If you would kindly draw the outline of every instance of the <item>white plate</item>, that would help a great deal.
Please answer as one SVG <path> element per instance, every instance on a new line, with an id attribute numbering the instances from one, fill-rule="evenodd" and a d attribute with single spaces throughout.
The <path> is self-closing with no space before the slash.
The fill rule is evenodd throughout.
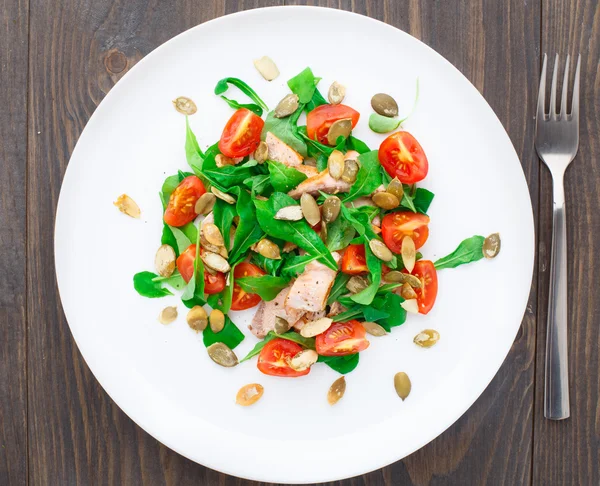
<path id="1" fill-rule="evenodd" d="M 135 422 L 167 446 L 197 462 L 226 473 L 255 480 L 288 483 L 329 481 L 365 473 L 396 461 L 431 441 L 462 415 L 488 385 L 510 349 L 522 319 L 530 287 L 534 255 L 533 217 L 527 186 L 517 155 L 499 120 L 475 88 L 447 61 L 418 40 L 392 27 L 365 17 L 336 10 L 296 7 L 249 10 L 208 22 L 177 36 L 143 59 L 105 98 L 88 123 L 74 151 L 65 176 L 58 204 L 55 235 L 56 269 L 63 306 L 76 341 L 89 367 L 112 398 Z M 357 369 L 347 376 L 347 395 L 333 408 L 326 403 L 326 392 L 338 374 L 321 364 L 308 375 L 295 380 L 263 376 L 252 361 L 228 370 L 211 363 L 201 342 L 184 321 L 185 310 L 177 297 L 144 300 L 132 288 L 132 274 L 151 268 L 161 232 L 161 205 L 157 194 L 164 177 L 186 167 L 184 151 L 184 118 L 174 110 L 170 101 L 180 95 L 192 97 L 200 110 L 190 121 L 202 147 L 215 143 L 232 110 L 212 92 L 217 80 L 230 75 L 244 79 L 273 107 L 288 91 L 286 81 L 308 65 L 321 80 L 322 93 L 335 79 L 347 86 L 347 103 L 363 113 L 355 134 L 375 148 L 384 137 L 369 131 L 370 97 L 378 91 L 393 94 L 404 113 L 411 108 L 417 75 L 421 91 L 417 110 L 404 127 L 417 137 L 429 157 L 430 171 L 423 185 L 437 194 L 431 208 L 430 238 L 422 252 L 432 260 L 451 252 L 464 237 L 500 231 L 503 249 L 497 259 L 439 272 L 439 294 L 434 310 L 427 316 L 409 316 L 408 322 L 384 338 L 373 338 Z M 266 394 L 254 407 L 236 407 L 234 397 L 241 385 L 253 382 L 264 384 Z M 265 54 L 275 59 L 282 75 L 270 84 L 261 79 L 251 61 Z M 142 208 L 142 220 L 134 220 L 119 213 L 112 203 L 120 193 L 128 193 Z M 412 344 L 413 335 L 425 328 L 436 328 L 442 335 L 437 346 L 426 351 Z M 408 372 L 414 387 L 404 403 L 394 394 L 393 377 L 398 370 Z M 156 322 L 160 308 L 178 304 L 181 318 L 167 327 Z M 257 341 L 242 325 L 249 316 L 233 316 L 249 337 L 235 350 L 242 357 Z M 329 39 L 345 39 L 349 48 L 332 51 L 321 43 L 324 31 Z"/>

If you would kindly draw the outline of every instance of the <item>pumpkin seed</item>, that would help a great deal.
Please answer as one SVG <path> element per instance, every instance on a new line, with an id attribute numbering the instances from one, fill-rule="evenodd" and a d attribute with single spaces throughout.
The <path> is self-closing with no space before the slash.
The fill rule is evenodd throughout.
<path id="1" fill-rule="evenodd" d="M 297 94 L 288 94 L 281 100 L 274 110 L 274 114 L 275 118 L 284 118 L 291 115 L 298 109 L 299 103 L 299 98 Z"/>
<path id="2" fill-rule="evenodd" d="M 415 244 L 412 238 L 407 235 L 402 239 L 401 252 L 402 259 L 406 270 L 411 273 L 414 268 L 416 257 L 416 251 Z"/>
<path id="3" fill-rule="evenodd" d="M 306 349 L 299 352 L 290 360 L 289 364 L 291 368 L 297 371 L 303 371 L 311 367 L 315 363 L 317 362 L 318 356 L 317 352 L 311 349 Z"/>
<path id="4" fill-rule="evenodd" d="M 405 300 L 416 299 L 417 295 L 413 288 L 409 283 L 405 282 L 400 288 L 400 294 Z"/>
<path id="5" fill-rule="evenodd" d="M 276 334 L 283 334 L 287 332 L 291 327 L 289 322 L 283 318 L 279 316 L 276 316 L 275 321 L 274 329 Z"/>
<path id="6" fill-rule="evenodd" d="M 255 151 L 253 156 L 256 161 L 260 164 L 264 163 L 268 158 L 268 146 L 265 141 L 261 141 Z"/>
<path id="7" fill-rule="evenodd" d="M 345 166 L 344 155 L 341 151 L 335 150 L 328 156 L 328 167 L 329 173 L 334 179 L 339 180 L 342 176 Z"/>
<path id="8" fill-rule="evenodd" d="M 176 256 L 174 249 L 170 246 L 165 244 L 160 246 L 156 253 L 155 258 L 155 268 L 158 274 L 163 277 L 169 277 L 174 273 Z"/>
<path id="9" fill-rule="evenodd" d="M 176 306 L 168 306 L 163 309 L 160 313 L 158 319 L 161 324 L 169 324 L 175 320 L 176 320 L 178 314 Z"/>
<path id="10" fill-rule="evenodd" d="M 236 355 L 228 346 L 221 342 L 217 342 L 207 347 L 207 351 L 210 358 L 216 363 L 222 366 L 227 367 L 235 367 L 238 363 L 238 359 Z"/>
<path id="11" fill-rule="evenodd" d="M 336 196 L 328 196 L 325 200 L 322 206 L 322 218 L 325 223 L 330 223 L 336 220 L 340 212 L 341 208 L 341 200 Z"/>
<path id="12" fill-rule="evenodd" d="M 386 330 L 380 325 L 374 322 L 370 322 L 366 321 L 368 322 L 362 322 L 362 324 L 368 334 L 379 337 L 387 334 Z"/>
<path id="13" fill-rule="evenodd" d="M 132 198 L 125 194 L 121 194 L 113 204 L 123 213 L 133 218 L 140 218 L 141 212 L 139 207 L 135 201 Z"/>
<path id="14" fill-rule="evenodd" d="M 393 258 L 393 254 L 385 244 L 381 241 L 376 239 L 369 240 L 369 246 L 374 255 L 379 259 L 385 262 L 390 262 Z"/>
<path id="15" fill-rule="evenodd" d="M 263 56 L 262 58 L 254 60 L 254 65 L 263 78 L 268 81 L 271 81 L 279 76 L 280 72 L 273 60 L 267 56 Z"/>
<path id="16" fill-rule="evenodd" d="M 386 282 L 393 283 L 408 283 L 414 288 L 422 288 L 421 280 L 417 277 L 409 274 L 394 270 L 387 273 L 383 278 Z"/>
<path id="17" fill-rule="evenodd" d="M 486 259 L 491 259 L 497 256 L 500 250 L 501 246 L 501 242 L 499 233 L 495 233 L 490 235 L 484 240 L 483 247 L 483 254 Z"/>
<path id="18" fill-rule="evenodd" d="M 197 112 L 197 107 L 193 100 L 187 97 L 181 96 L 172 101 L 175 108 L 179 113 L 186 115 L 192 115 Z"/>
<path id="19" fill-rule="evenodd" d="M 402 184 L 396 176 L 388 185 L 386 191 L 391 194 L 392 194 L 397 197 L 398 200 L 401 201 L 403 197 L 404 191 L 403 185 Z"/>
<path id="20" fill-rule="evenodd" d="M 216 201 L 216 196 L 210 192 L 206 192 L 199 198 L 195 205 L 195 213 L 205 215 L 212 211 L 213 208 Z"/>
<path id="21" fill-rule="evenodd" d="M 222 168 L 228 165 L 235 165 L 234 160 L 222 154 L 217 154 L 215 157 L 215 161 L 216 165 L 218 168 Z"/>
<path id="22" fill-rule="evenodd" d="M 302 208 L 298 205 L 285 206 L 276 212 L 274 219 L 278 220 L 291 221 L 300 221 L 303 217 Z"/>
<path id="23" fill-rule="evenodd" d="M 381 115 L 388 117 L 394 117 L 398 115 L 398 106 L 395 100 L 391 96 L 384 93 L 378 93 L 372 97 L 371 101 L 371 105 L 375 112 Z"/>
<path id="24" fill-rule="evenodd" d="M 211 330 L 215 333 L 219 333 L 223 330 L 225 323 L 225 317 L 223 312 L 218 309 L 213 309 L 209 316 L 209 321 Z"/>
<path id="25" fill-rule="evenodd" d="M 398 198 L 394 195 L 385 191 L 375 193 L 372 197 L 373 202 L 379 207 L 386 210 L 390 210 L 395 208 L 399 206 L 400 202 Z"/>
<path id="26" fill-rule="evenodd" d="M 320 209 L 317 203 L 312 195 L 308 193 L 304 193 L 301 197 L 300 202 L 303 215 L 306 221 L 312 226 L 316 225 L 321 219 Z"/>
<path id="27" fill-rule="evenodd" d="M 224 201 L 229 204 L 234 204 L 236 203 L 236 199 L 232 196 L 220 190 L 214 186 L 211 186 L 210 190 L 216 197 Z"/>
<path id="28" fill-rule="evenodd" d="M 363 290 L 368 287 L 369 283 L 366 277 L 357 275 L 350 278 L 346 284 L 346 287 L 351 293 L 355 294 Z"/>
<path id="29" fill-rule="evenodd" d="M 225 273 L 230 271 L 230 266 L 226 259 L 220 255 L 216 253 L 206 251 L 200 253 L 201 258 L 205 265 L 210 268 L 219 272 Z"/>
<path id="30" fill-rule="evenodd" d="M 205 238 L 207 242 L 218 247 L 224 246 L 224 240 L 218 227 L 213 223 L 207 223 L 202 226 L 202 233 Z"/>
<path id="31" fill-rule="evenodd" d="M 342 180 L 351 184 L 355 182 L 360 166 L 356 160 L 348 159 L 350 160 L 345 160 L 344 170 L 341 177 Z"/>
<path id="32" fill-rule="evenodd" d="M 346 383 L 345 378 L 346 377 L 342 376 L 335 381 L 331 386 L 328 391 L 327 398 L 328 404 L 332 405 L 336 404 L 343 396 L 345 392 L 346 388 Z"/>
<path id="33" fill-rule="evenodd" d="M 327 225 L 324 221 L 323 223 L 322 221 L 320 231 L 319 230 L 319 235 L 323 243 L 327 244 L 328 230 Z"/>
<path id="34" fill-rule="evenodd" d="M 305 166 L 316 167 L 316 159 L 312 157 L 306 157 L 308 158 L 304 159 L 303 163 Z"/>
<path id="35" fill-rule="evenodd" d="M 417 299 L 409 299 L 401 303 L 401 307 L 406 310 L 406 311 L 414 314 L 418 314 L 419 311 Z"/>
<path id="36" fill-rule="evenodd" d="M 346 92 L 346 88 L 335 80 L 331 85 L 328 92 L 328 99 L 331 104 L 335 105 L 340 104 L 344 100 Z"/>
<path id="37" fill-rule="evenodd" d="M 285 253 L 289 253 L 294 250 L 298 248 L 298 246 L 297 245 L 293 243 L 288 241 L 289 242 L 285 242 L 285 243 L 282 250 Z"/>
<path id="38" fill-rule="evenodd" d="M 420 346 L 425 348 L 429 348 L 436 344 L 440 338 L 440 334 L 436 330 L 430 329 L 426 329 L 417 334 L 414 338 L 414 343 Z"/>
<path id="39" fill-rule="evenodd" d="M 190 309 L 186 317 L 186 320 L 190 328 L 197 332 L 202 331 L 207 327 L 208 321 L 206 310 L 202 306 L 196 305 Z"/>
<path id="40" fill-rule="evenodd" d="M 301 328 L 300 333 L 303 337 L 313 337 L 324 332 L 330 327 L 333 322 L 331 318 L 324 317 L 307 323 Z"/>
<path id="41" fill-rule="evenodd" d="M 200 238 L 200 243 L 201 247 L 210 252 L 221 254 L 221 249 L 225 247 L 222 247 L 216 246 L 208 242 L 204 236 L 202 232 Z M 226 258 L 226 256 L 223 257 Z"/>
<path id="42" fill-rule="evenodd" d="M 274 243 L 268 239 L 264 238 L 257 243 L 255 251 L 261 255 L 266 258 L 278 260 L 281 259 L 280 250 L 278 246 Z"/>
<path id="43" fill-rule="evenodd" d="M 411 389 L 411 382 L 408 376 L 405 372 L 397 372 L 394 377 L 394 386 L 395 390 L 398 395 L 403 401 L 409 396 Z"/>
<path id="44" fill-rule="evenodd" d="M 238 392 L 236 396 L 236 404 L 243 406 L 248 406 L 252 405 L 258 401 L 262 397 L 264 390 L 263 386 L 254 382 L 253 384 L 248 384 L 242 387 Z"/>
<path id="45" fill-rule="evenodd" d="M 352 119 L 342 119 L 334 122 L 329 129 L 327 136 L 327 141 L 329 145 L 335 146 L 339 137 L 347 138 L 350 134 L 352 130 Z"/>

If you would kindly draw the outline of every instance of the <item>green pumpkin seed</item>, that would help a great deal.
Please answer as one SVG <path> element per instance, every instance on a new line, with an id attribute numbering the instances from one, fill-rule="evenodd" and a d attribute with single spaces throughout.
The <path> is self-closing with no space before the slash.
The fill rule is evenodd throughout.
<path id="1" fill-rule="evenodd" d="M 211 329 L 214 333 L 218 333 L 222 331 L 224 327 L 225 323 L 225 317 L 223 312 L 218 309 L 213 309 L 210 314 L 209 321 Z"/>
<path id="2" fill-rule="evenodd" d="M 371 105 L 374 111 L 380 115 L 387 117 L 394 117 L 398 115 L 398 106 L 396 102 L 390 95 L 383 93 L 378 93 L 372 97 L 371 101 Z"/>
<path id="3" fill-rule="evenodd" d="M 346 88 L 342 85 L 336 81 L 330 85 L 328 93 L 328 99 L 331 104 L 335 105 L 339 104 L 344 100 L 346 92 Z"/>
<path id="4" fill-rule="evenodd" d="M 302 213 L 306 221 L 312 226 L 316 225 L 321 219 L 320 209 L 317 203 L 312 195 L 308 193 L 303 193 L 300 200 L 301 205 Z"/>
<path id="5" fill-rule="evenodd" d="M 391 283 L 408 283 L 414 288 L 421 288 L 422 284 L 419 278 L 413 275 L 394 270 L 387 273 L 383 278 L 386 282 Z"/>
<path id="6" fill-rule="evenodd" d="M 350 134 L 352 130 L 352 119 L 342 119 L 334 122 L 331 126 L 328 132 L 327 137 L 327 141 L 329 145 L 335 146 L 339 137 L 347 138 Z"/>
<path id="7" fill-rule="evenodd" d="M 385 191 L 375 193 L 372 197 L 373 202 L 379 207 L 386 210 L 390 210 L 395 208 L 399 206 L 400 202 L 398 198 L 394 195 Z"/>
<path id="8" fill-rule="evenodd" d="M 344 181 L 353 184 L 356 180 L 358 172 L 360 167 L 357 161 L 352 159 L 348 159 L 350 160 L 345 160 L 344 169 L 341 178 Z"/>
<path id="9" fill-rule="evenodd" d="M 397 197 L 398 200 L 401 201 L 403 197 L 404 191 L 403 185 L 402 184 L 396 176 L 390 183 L 389 183 L 386 191 L 391 194 L 392 194 Z"/>
<path id="10" fill-rule="evenodd" d="M 276 316 L 274 329 L 276 334 L 280 334 L 280 335 L 285 333 L 288 332 L 291 327 L 289 322 L 281 317 L 280 316 Z"/>
<path id="11" fill-rule="evenodd" d="M 322 206 L 322 218 L 325 223 L 331 223 L 336 220 L 340 212 L 341 208 L 341 200 L 336 196 L 328 196 L 325 200 Z"/>
<path id="12" fill-rule="evenodd" d="M 330 155 L 328 159 L 328 167 L 329 173 L 334 179 L 339 180 L 342 176 L 345 166 L 344 154 L 338 150 L 334 150 Z"/>
<path id="13" fill-rule="evenodd" d="M 369 241 L 369 246 L 374 255 L 379 259 L 385 262 L 390 262 L 393 258 L 393 254 L 386 245 L 382 241 L 375 239 Z"/>
<path id="14" fill-rule="evenodd" d="M 411 382 L 408 376 L 405 372 L 397 372 L 394 377 L 394 387 L 399 397 L 404 401 L 409 395 L 411 391 Z"/>
<path id="15" fill-rule="evenodd" d="M 237 365 L 239 361 L 236 355 L 228 346 L 223 343 L 219 342 L 214 343 L 207 348 L 208 355 L 214 362 L 222 366 L 227 367 L 233 367 Z"/>
<path id="16" fill-rule="evenodd" d="M 207 327 L 208 323 L 208 317 L 206 311 L 203 307 L 197 305 L 191 308 L 186 317 L 186 320 L 190 328 L 197 332 L 202 331 Z"/>
<path id="17" fill-rule="evenodd" d="M 406 300 L 413 299 L 417 299 L 417 295 L 413 288 L 409 283 L 405 282 L 400 288 L 400 295 Z"/>
<path id="18" fill-rule="evenodd" d="M 346 384 L 345 377 L 341 375 L 341 377 L 334 381 L 334 382 L 329 389 L 327 396 L 327 400 L 330 405 L 334 405 L 342 398 L 345 393 L 346 388 Z"/>
<path id="19" fill-rule="evenodd" d="M 483 247 L 483 254 L 485 258 L 490 259 L 495 258 L 498 254 L 500 250 L 501 246 L 501 242 L 499 233 L 495 233 L 490 235 L 484 240 Z"/>
<path id="20" fill-rule="evenodd" d="M 189 98 L 181 96 L 172 101 L 175 108 L 179 113 L 186 115 L 192 115 L 197 112 L 197 107 L 193 100 Z"/>
<path id="21" fill-rule="evenodd" d="M 369 284 L 368 280 L 363 276 L 356 275 L 350 278 L 346 284 L 346 288 L 352 293 L 355 294 L 367 288 Z"/>
<path id="22" fill-rule="evenodd" d="M 291 115 L 298 109 L 299 105 L 299 98 L 297 94 L 288 94 L 281 100 L 277 106 L 274 111 L 274 116 L 277 118 L 284 118 Z"/>
<path id="23" fill-rule="evenodd" d="M 414 343 L 420 346 L 425 348 L 429 348 L 433 346 L 437 343 L 440 338 L 440 334 L 436 330 L 430 329 L 425 329 L 415 336 Z"/>
<path id="24" fill-rule="evenodd" d="M 383 336 L 387 334 L 386 330 L 380 325 L 374 322 L 373 322 L 365 321 L 367 322 L 362 322 L 362 324 L 368 334 L 378 337 L 379 337 Z"/>
<path id="25" fill-rule="evenodd" d="M 216 201 L 216 196 L 211 192 L 206 192 L 200 197 L 196 203 L 195 208 L 195 213 L 198 214 L 205 215 L 212 211 L 213 208 Z"/>
<path id="26" fill-rule="evenodd" d="M 322 222 L 319 234 L 320 237 L 323 242 L 323 243 L 327 244 L 327 240 L 328 232 L 327 224 L 324 222 Z"/>
<path id="27" fill-rule="evenodd" d="M 260 164 L 264 163 L 268 158 L 268 146 L 265 141 L 261 141 L 254 152 L 253 156 L 254 160 L 255 160 Z"/>

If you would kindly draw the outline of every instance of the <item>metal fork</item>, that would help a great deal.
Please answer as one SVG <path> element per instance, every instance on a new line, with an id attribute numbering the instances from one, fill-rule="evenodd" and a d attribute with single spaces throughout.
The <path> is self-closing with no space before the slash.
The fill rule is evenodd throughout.
<path id="1" fill-rule="evenodd" d="M 545 111 L 545 87 L 547 56 L 544 55 L 537 105 L 535 143 L 537 152 L 552 174 L 553 184 L 553 223 L 547 329 L 545 372 L 545 418 L 556 420 L 568 418 L 570 414 L 568 376 L 567 333 L 567 244 L 564 186 L 563 178 L 566 168 L 574 158 L 578 150 L 579 140 L 579 88 L 581 56 L 578 56 L 574 82 L 571 113 L 567 115 L 567 98 L 569 74 L 569 56 L 567 56 L 563 80 L 560 113 L 556 114 L 556 95 L 559 58 L 557 53 L 555 60 L 551 89 L 549 115 Z"/>

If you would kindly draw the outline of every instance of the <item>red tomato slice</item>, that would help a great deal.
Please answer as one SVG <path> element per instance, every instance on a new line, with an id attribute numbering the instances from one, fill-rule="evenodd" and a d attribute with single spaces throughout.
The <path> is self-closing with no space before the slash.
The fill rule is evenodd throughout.
<path id="1" fill-rule="evenodd" d="M 303 349 L 299 344 L 282 338 L 277 338 L 268 342 L 261 351 L 258 358 L 257 366 L 260 371 L 265 374 L 274 376 L 291 377 L 296 377 L 306 375 L 310 372 L 310 367 L 302 371 L 297 371 L 290 367 L 289 362 L 293 357 Z"/>
<path id="2" fill-rule="evenodd" d="M 345 105 L 340 104 L 336 105 L 325 104 L 317 107 L 307 114 L 307 134 L 310 139 L 317 140 L 323 144 L 327 144 L 327 135 L 332 124 L 336 121 L 344 119 L 351 119 L 353 129 L 359 121 L 360 114 L 355 110 Z"/>
<path id="3" fill-rule="evenodd" d="M 399 254 L 401 251 L 402 239 L 406 236 L 410 236 L 414 241 L 416 249 L 422 247 L 426 241 L 429 233 L 428 226 L 430 219 L 428 216 L 420 213 L 414 213 L 410 211 L 401 211 L 387 214 L 383 219 L 382 224 L 382 237 L 387 247 L 392 251 Z"/>
<path id="4" fill-rule="evenodd" d="M 180 227 L 192 221 L 196 218 L 195 205 L 198 200 L 206 191 L 202 182 L 196 175 L 185 177 L 172 193 L 169 200 L 164 216 L 164 222 L 171 226 Z"/>
<path id="5" fill-rule="evenodd" d="M 232 299 L 231 310 L 245 310 L 258 305 L 262 298 L 257 294 L 247 294 L 234 280 L 234 286 Z M 256 276 L 265 275 L 265 272 L 257 266 L 246 262 L 242 262 L 235 267 L 234 274 L 234 279 L 250 276 Z"/>
<path id="6" fill-rule="evenodd" d="M 233 115 L 227 123 L 222 133 L 218 146 L 222 154 L 228 157 L 244 157 L 252 153 L 256 149 L 260 142 L 261 133 L 265 122 L 258 116 L 245 108 L 239 108 Z"/>
<path id="7" fill-rule="evenodd" d="M 418 142 L 410 133 L 403 131 L 399 131 L 391 135 L 383 141 L 380 147 L 378 155 L 381 164 L 391 177 L 397 177 L 402 183 L 411 184 L 415 183 L 424 179 L 428 172 L 428 160 L 422 148 Z"/>
<path id="8" fill-rule="evenodd" d="M 426 260 L 418 260 L 415 264 L 412 274 L 420 279 L 423 287 L 414 289 L 417 295 L 417 300 L 420 314 L 426 314 L 430 311 L 434 304 L 437 296 L 438 287 L 437 272 L 433 263 L 433 262 Z M 403 271 L 407 274 L 406 270 Z"/>
<path id="9" fill-rule="evenodd" d="M 366 263 L 365 249 L 363 244 L 357 244 L 353 245 L 349 245 L 346 249 L 342 257 L 341 270 L 343 273 L 351 275 L 357 275 L 365 273 L 368 273 L 369 269 Z"/>
<path id="10" fill-rule="evenodd" d="M 323 356 L 342 356 L 356 353 L 364 350 L 369 347 L 369 341 L 365 338 L 366 332 L 364 327 L 360 322 L 354 320 L 346 322 L 336 322 L 331 325 L 330 328 L 323 333 L 316 336 L 315 344 L 317 353 Z"/>
<path id="11" fill-rule="evenodd" d="M 192 244 L 177 258 L 176 265 L 182 277 L 186 282 L 190 281 L 194 273 L 194 264 L 196 252 L 196 245 Z M 214 276 L 205 270 L 204 274 L 205 294 L 213 294 L 221 292 L 225 287 L 226 282 L 225 275 L 218 271 Z"/>

